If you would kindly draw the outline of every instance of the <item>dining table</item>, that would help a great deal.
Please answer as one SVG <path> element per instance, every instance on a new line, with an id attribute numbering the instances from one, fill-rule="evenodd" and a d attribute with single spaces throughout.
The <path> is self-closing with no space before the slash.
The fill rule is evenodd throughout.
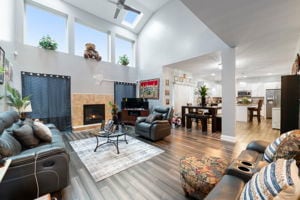
<path id="1" fill-rule="evenodd" d="M 217 132 L 217 114 L 219 109 L 223 109 L 222 108 L 221 106 L 211 106 L 205 105 L 207 106 L 198 105 L 200 106 L 182 106 L 181 111 L 182 123 L 182 127 L 185 127 L 186 125 L 186 114 L 192 111 L 198 112 L 200 110 L 208 110 L 209 113 L 212 117 L 212 132 Z"/>

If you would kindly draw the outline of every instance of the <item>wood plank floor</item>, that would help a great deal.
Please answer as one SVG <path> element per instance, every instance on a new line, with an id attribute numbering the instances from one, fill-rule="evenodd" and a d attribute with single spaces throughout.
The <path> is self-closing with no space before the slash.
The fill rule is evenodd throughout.
<path id="1" fill-rule="evenodd" d="M 68 200 L 126 200 L 136 199 L 137 200 L 154 200 L 158 199 L 173 200 L 177 200 L 186 199 L 182 190 L 178 171 L 179 159 L 185 155 L 196 155 L 203 154 L 221 157 L 229 161 L 237 156 L 246 146 L 252 140 L 261 139 L 272 142 L 279 135 L 279 131 L 271 129 L 271 120 L 264 120 L 259 125 L 257 122 L 249 123 L 237 123 L 236 128 L 236 135 L 238 143 L 234 144 L 220 140 L 220 134 L 211 134 L 210 130 L 206 133 L 202 133 L 200 128 L 194 124 L 192 130 L 187 130 L 184 128 L 178 128 L 172 129 L 172 134 L 163 140 L 154 143 L 144 139 L 137 137 L 145 142 L 149 143 L 165 150 L 165 152 L 149 160 L 139 164 L 101 181 L 96 183 L 90 175 L 76 154 L 72 149 L 68 142 L 68 138 L 65 136 L 65 142 L 71 158 L 70 167 L 70 184 L 62 191 L 63 199 Z"/>

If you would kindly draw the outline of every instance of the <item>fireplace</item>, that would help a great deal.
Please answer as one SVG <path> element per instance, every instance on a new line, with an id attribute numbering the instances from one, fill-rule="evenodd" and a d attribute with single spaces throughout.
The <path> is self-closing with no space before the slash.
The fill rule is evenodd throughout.
<path id="1" fill-rule="evenodd" d="M 105 121 L 105 104 L 90 104 L 88 105 L 83 105 L 83 111 L 84 113 L 83 118 L 84 116 L 83 121 L 84 125 L 90 124 L 101 123 L 104 119 Z"/>

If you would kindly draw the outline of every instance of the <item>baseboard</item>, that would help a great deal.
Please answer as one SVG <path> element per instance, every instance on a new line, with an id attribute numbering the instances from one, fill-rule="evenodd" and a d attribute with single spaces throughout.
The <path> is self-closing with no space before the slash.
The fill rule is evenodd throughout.
<path id="1" fill-rule="evenodd" d="M 236 137 L 235 136 L 231 136 L 223 135 L 222 133 L 221 138 L 221 140 L 229 142 L 236 143 Z"/>

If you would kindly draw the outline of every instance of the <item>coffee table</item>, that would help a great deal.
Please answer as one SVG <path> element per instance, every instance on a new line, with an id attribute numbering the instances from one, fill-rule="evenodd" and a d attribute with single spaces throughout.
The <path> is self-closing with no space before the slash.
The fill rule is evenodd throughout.
<path id="1" fill-rule="evenodd" d="M 97 142 L 96 146 L 94 150 L 95 153 L 99 147 L 106 144 L 112 144 L 116 147 L 117 151 L 117 154 L 119 154 L 119 148 L 118 146 L 120 141 L 125 141 L 127 145 L 128 143 L 126 137 L 128 130 L 127 126 L 123 125 L 119 125 L 119 130 L 112 131 L 102 130 L 98 132 L 93 132 L 92 135 L 94 135 L 96 138 Z M 103 143 L 99 144 L 99 138 L 107 138 L 107 141 Z M 119 139 L 119 137 L 122 137 L 123 135 L 124 139 Z"/>

